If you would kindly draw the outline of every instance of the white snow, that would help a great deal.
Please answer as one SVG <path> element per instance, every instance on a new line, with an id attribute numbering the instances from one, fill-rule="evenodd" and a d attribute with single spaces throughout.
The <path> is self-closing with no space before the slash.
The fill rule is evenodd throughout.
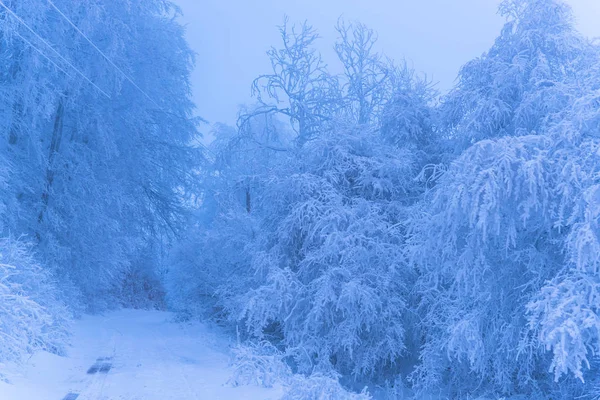
<path id="1" fill-rule="evenodd" d="M 77 322 L 74 327 L 73 345 L 66 358 L 43 352 L 34 355 L 18 373 L 8 377 L 11 383 L 0 382 L 0 400 L 63 400 L 68 393 L 79 394 L 77 400 L 104 400 L 233 399 L 278 399 L 284 394 L 281 386 L 270 389 L 251 386 L 232 388 L 226 383 L 232 372 L 228 366 L 230 341 L 217 330 L 201 324 L 189 325 L 172 322 L 173 316 L 169 313 L 154 311 L 123 310 L 100 316 L 87 316 Z M 88 369 L 100 359 L 111 357 L 112 367 L 108 373 L 87 374 Z"/>

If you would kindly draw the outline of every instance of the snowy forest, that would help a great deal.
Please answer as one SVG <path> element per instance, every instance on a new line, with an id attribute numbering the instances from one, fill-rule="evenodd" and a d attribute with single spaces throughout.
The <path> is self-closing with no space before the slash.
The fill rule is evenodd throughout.
<path id="1" fill-rule="evenodd" d="M 463 65 L 451 91 L 440 93 L 425 72 L 377 51 L 377 28 L 339 18 L 333 59 L 324 59 L 318 49 L 319 33 L 309 24 L 285 18 L 279 28 L 280 40 L 265 54 L 272 67 L 247 85 L 255 101 L 240 108 L 236 126 L 215 123 L 208 133 L 192 100 L 190 74 L 195 64 L 210 62 L 189 48 L 177 6 L 165 0 L 0 0 L 0 384 L 0 395 L 19 380 L 13 378 L 36 353 L 44 352 L 68 359 L 79 322 L 127 309 L 167 312 L 173 327 L 204 323 L 230 342 L 229 387 L 282 387 L 281 399 L 600 399 L 600 44 L 578 33 L 571 8 L 560 0 L 503 0 L 498 11 L 506 21 L 491 49 Z M 187 368 L 187 382 L 201 379 Z M 189 343 L 205 341 L 201 330 Z M 134 399 L 105 395 L 96 399 Z M 207 145 L 202 133 L 215 137 Z M 231 398 L 248 398 L 235 391 Z"/>

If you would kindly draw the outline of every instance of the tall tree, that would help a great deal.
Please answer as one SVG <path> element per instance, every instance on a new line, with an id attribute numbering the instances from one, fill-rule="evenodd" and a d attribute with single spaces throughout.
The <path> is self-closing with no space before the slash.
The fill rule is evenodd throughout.
<path id="1" fill-rule="evenodd" d="M 574 398 L 592 390 L 590 385 L 576 384 L 573 377 L 595 379 L 597 360 L 590 357 L 598 346 L 597 304 L 592 286 L 581 277 L 591 278 L 595 257 L 589 258 L 597 244 L 594 238 L 595 183 L 589 178 L 595 174 L 596 139 L 587 137 L 588 118 L 594 119 L 590 66 L 597 62 L 599 51 L 573 29 L 570 9 L 560 1 L 504 1 L 500 9 L 511 18 L 491 51 L 463 69 L 458 85 L 441 108 L 453 107 L 457 114 L 446 114 L 459 149 L 466 145 L 466 150 L 452 163 L 411 223 L 413 235 L 408 248 L 419 275 L 418 285 L 423 343 L 417 382 L 426 387 L 446 387 L 452 396 L 490 392 L 506 395 L 523 394 L 545 398 Z"/>
<path id="2" fill-rule="evenodd" d="M 337 103 L 338 92 L 336 79 L 328 73 L 326 65 L 314 47 L 315 42 L 320 38 L 312 26 L 305 22 L 301 26 L 290 25 L 287 17 L 283 25 L 279 28 L 283 46 L 279 49 L 273 48 L 267 52 L 271 62 L 272 73 L 259 76 L 252 84 L 252 91 L 262 106 L 247 116 L 243 116 L 239 122 L 243 123 L 255 114 L 273 113 L 285 116 L 289 119 L 292 128 L 296 133 L 296 143 L 300 146 L 312 139 L 322 130 L 326 123 L 331 122 Z"/>
<path id="3" fill-rule="evenodd" d="M 392 89 L 390 76 L 393 68 L 375 48 L 377 40 L 377 34 L 362 23 L 345 23 L 341 18 L 336 26 L 338 39 L 335 45 L 335 50 L 344 70 L 342 79 L 343 85 L 343 96 L 347 111 L 357 124 L 364 125 L 376 121 L 381 114 L 383 106 L 389 98 Z"/>
<path id="4" fill-rule="evenodd" d="M 178 9 L 169 2 L 160 0 L 96 1 L 73 2 L 57 0 L 39 3 L 31 1 L 8 2 L 0 14 L 2 21 L 2 70 L 11 71 L 1 92 L 5 103 L 2 131 L 5 135 L 2 145 L 15 172 L 9 182 L 16 209 L 6 228 L 37 238 L 43 261 L 65 281 L 69 281 L 83 294 L 88 305 L 105 306 L 135 262 L 161 235 L 177 232 L 183 209 L 180 195 L 194 184 L 194 170 L 203 156 L 190 145 L 197 135 L 188 79 L 193 57 L 183 37 L 183 29 L 176 20 Z"/>
<path id="5" fill-rule="evenodd" d="M 572 13 L 570 7 L 559 0 L 504 0 L 500 6 L 500 13 L 508 19 L 491 49 L 480 57 L 468 63 L 461 69 L 456 87 L 444 98 L 442 107 L 447 135 L 455 140 L 457 153 L 479 140 L 509 135 L 515 136 L 542 132 L 554 113 L 560 112 L 568 103 L 569 97 L 565 87 L 574 82 L 580 69 L 577 65 L 580 54 L 588 45 L 582 36 L 574 29 Z"/>

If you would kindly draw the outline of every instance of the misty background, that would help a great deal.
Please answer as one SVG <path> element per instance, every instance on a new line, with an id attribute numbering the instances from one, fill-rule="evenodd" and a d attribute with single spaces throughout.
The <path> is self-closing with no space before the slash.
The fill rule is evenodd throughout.
<path id="1" fill-rule="evenodd" d="M 293 23 L 307 20 L 321 33 L 320 50 L 333 73 L 339 71 L 333 47 L 336 37 L 334 27 L 340 15 L 347 21 L 359 20 L 378 32 L 380 50 L 396 62 L 405 59 L 416 70 L 426 74 L 429 79 L 437 83 L 437 89 L 442 92 L 450 89 L 461 66 L 490 48 L 499 33 L 504 21 L 497 13 L 498 0 L 462 0 L 458 1 L 436 0 L 411 1 L 405 0 L 296 0 L 284 2 L 277 0 L 230 1 L 214 0 L 175 0 L 184 13 L 183 22 L 187 27 L 187 38 L 192 48 L 197 54 L 197 65 L 192 77 L 194 96 L 198 114 L 211 123 L 220 122 L 235 125 L 238 105 L 252 102 L 249 86 L 255 77 L 270 70 L 269 60 L 265 53 L 270 47 L 280 45 L 278 27 L 286 14 Z M 600 2 L 593 0 L 570 0 L 580 31 L 591 37 L 600 36 Z M 205 126 L 205 141 L 211 141 Z"/>

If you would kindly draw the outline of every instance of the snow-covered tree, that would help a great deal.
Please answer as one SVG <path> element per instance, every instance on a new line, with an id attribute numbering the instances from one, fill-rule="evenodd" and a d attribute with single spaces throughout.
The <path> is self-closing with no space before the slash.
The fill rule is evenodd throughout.
<path id="1" fill-rule="evenodd" d="M 334 47 L 339 60 L 343 67 L 342 83 L 343 109 L 348 117 L 356 123 L 362 125 L 376 122 L 381 115 L 383 106 L 389 99 L 392 88 L 390 76 L 392 67 L 376 49 L 377 36 L 375 31 L 360 23 L 347 23 L 340 19 L 335 27 L 339 37 Z"/>
<path id="2" fill-rule="evenodd" d="M 541 135 L 482 141 L 474 145 L 453 163 L 438 183 L 431 200 L 421 205 L 412 222 L 415 232 L 411 240 L 411 258 L 419 273 L 418 291 L 421 295 L 420 312 L 423 316 L 424 346 L 421 355 L 420 378 L 426 386 L 450 385 L 451 389 L 467 391 L 477 389 L 481 380 L 504 392 L 517 392 L 527 386 L 538 369 L 534 361 L 539 353 L 530 347 L 520 348 L 527 325 L 525 306 L 537 292 L 562 266 L 561 250 L 557 245 L 563 234 L 555 226 L 552 216 L 559 210 L 552 191 L 556 184 L 551 163 L 547 156 L 552 142 Z"/>
<path id="3" fill-rule="evenodd" d="M 396 115 L 403 123 L 389 123 L 384 134 L 378 127 L 384 103 L 369 111 L 368 121 L 359 125 L 353 115 L 335 112 L 335 127 L 324 121 L 315 124 L 310 139 L 295 147 L 299 134 L 276 121 L 277 112 L 262 113 L 264 105 L 243 114 L 237 132 L 221 128 L 212 147 L 215 158 L 214 169 L 207 174 L 201 217 L 191 239 L 175 251 L 172 278 L 173 302 L 185 313 L 197 313 L 206 298 L 220 318 L 224 314 L 243 327 L 246 336 L 268 340 L 283 348 L 295 369 L 306 373 L 334 370 L 359 379 L 380 374 L 393 374 L 406 351 L 407 306 L 415 274 L 407 266 L 402 247 L 408 208 L 418 200 L 425 186 L 416 179 L 424 163 L 420 158 L 433 135 L 429 114 L 429 93 L 407 73 L 395 90 L 397 97 L 405 96 L 410 102 L 390 101 L 386 117 L 390 122 Z M 391 94 L 391 77 L 375 81 L 372 76 L 348 71 L 349 79 L 356 85 L 382 85 L 371 89 Z M 391 139 L 408 133 L 423 132 L 423 138 Z M 331 109 L 330 97 L 323 97 L 317 106 Z M 418 117 L 405 119 L 415 106 Z M 343 90 L 340 95 L 336 104 L 344 104 Z"/>
<path id="4" fill-rule="evenodd" d="M 479 140 L 505 136 L 520 136 L 543 131 L 548 121 L 568 104 L 570 97 L 566 86 L 574 82 L 580 70 L 577 64 L 581 54 L 590 44 L 574 29 L 572 12 L 569 6 L 560 0 L 506 0 L 501 3 L 500 12 L 508 20 L 492 48 L 480 57 L 468 63 L 461 69 L 456 87 L 443 99 L 442 113 L 447 135 L 455 140 L 456 151 L 460 151 Z"/>
<path id="5" fill-rule="evenodd" d="M 421 388 L 445 387 L 452 396 L 490 392 L 504 394 L 527 394 L 536 398 L 574 398 L 591 390 L 591 385 L 577 384 L 573 378 L 594 380 L 597 362 L 594 355 L 598 345 L 597 307 L 594 293 L 595 233 L 595 189 L 597 173 L 597 79 L 591 67 L 598 62 L 598 50 L 579 36 L 571 27 L 568 7 L 558 1 L 503 2 L 502 10 L 511 14 L 515 20 L 508 25 L 494 47 L 506 40 L 505 50 L 518 49 L 521 42 L 529 43 L 532 50 L 523 54 L 545 54 L 551 60 L 545 75 L 527 90 L 516 90 L 519 86 L 501 86 L 501 82 L 514 82 L 513 68 L 496 70 L 470 75 L 479 79 L 470 83 L 479 92 L 469 95 L 477 106 L 460 118 L 468 125 L 456 125 L 456 140 L 481 140 L 470 146 L 452 163 L 428 198 L 420 204 L 412 218 L 409 256 L 419 275 L 417 289 L 421 297 L 418 312 L 424 316 L 420 324 L 423 343 L 420 365 L 414 375 Z M 514 100 L 500 119 L 487 108 L 491 97 L 510 87 L 508 99 Z M 453 95 L 464 91 L 467 66 Z M 532 71 L 525 82 L 533 83 Z"/>
<path id="6" fill-rule="evenodd" d="M 271 62 L 272 72 L 258 77 L 252 84 L 252 91 L 261 106 L 247 115 L 242 115 L 239 121 L 240 126 L 244 124 L 253 117 L 262 114 L 277 114 L 289 118 L 290 125 L 296 134 L 296 142 L 300 147 L 319 133 L 323 128 L 324 124 L 330 122 L 338 105 L 338 84 L 336 79 L 328 73 L 326 65 L 314 46 L 319 37 L 315 29 L 306 22 L 299 26 L 290 25 L 287 18 L 279 29 L 283 44 L 281 48 L 272 48 L 267 53 Z"/>
<path id="7" fill-rule="evenodd" d="M 220 310 L 230 296 L 240 293 L 248 288 L 248 280 L 252 275 L 250 264 L 255 249 L 254 245 L 260 232 L 259 222 L 261 217 L 256 208 L 258 199 L 264 190 L 264 182 L 268 177 L 281 171 L 293 148 L 294 133 L 289 131 L 275 115 L 259 113 L 249 118 L 250 111 L 243 113 L 247 119 L 239 130 L 223 125 L 217 125 L 212 133 L 215 138 L 209 147 L 213 163 L 202 170 L 201 175 L 202 194 L 200 204 L 184 237 L 171 253 L 167 278 L 170 306 L 187 317 L 215 313 L 221 318 Z"/>
<path id="8" fill-rule="evenodd" d="M 261 245 L 251 261 L 254 275 L 250 292 L 239 295 L 238 304 L 234 309 L 255 336 L 280 335 L 287 350 L 302 371 L 333 367 L 346 373 L 362 376 L 382 371 L 403 354 L 404 341 L 403 313 L 405 309 L 405 298 L 411 278 L 405 267 L 399 245 L 402 241 L 403 197 L 409 190 L 416 172 L 409 152 L 386 151 L 375 135 L 357 131 L 327 135 L 306 145 L 301 157 L 303 171 L 270 178 L 258 205 L 263 215 Z"/>
<path id="9" fill-rule="evenodd" d="M 243 113 L 237 130 L 221 127 L 213 148 L 213 166 L 203 174 L 204 190 L 196 224 L 187 240 L 173 255 L 170 290 L 179 309 L 193 315 L 207 311 L 236 325 L 241 339 L 257 340 L 287 361 L 292 370 L 314 376 L 338 376 L 349 386 L 367 383 L 403 393 L 411 389 L 421 396 L 432 389 L 449 398 L 517 396 L 570 399 L 599 392 L 600 310 L 598 291 L 600 192 L 598 185 L 600 144 L 599 49 L 574 30 L 569 6 L 557 0 L 504 0 L 499 10 L 509 20 L 490 51 L 462 68 L 456 87 L 436 105 L 432 86 L 405 67 L 394 67 L 374 51 L 375 34 L 361 24 L 338 25 L 340 36 L 336 49 L 345 73 L 332 78 L 312 46 L 317 34 L 307 26 L 294 33 L 283 27 L 284 49 L 269 52 L 274 72 L 258 79 L 253 87 L 260 90 L 259 107 Z M 277 119 L 281 114 L 292 120 L 289 126 Z"/>
<path id="10" fill-rule="evenodd" d="M 188 78 L 192 63 L 192 54 L 183 38 L 183 30 L 176 20 L 178 10 L 170 3 L 162 0 L 90 1 L 74 2 L 57 0 L 52 2 L 8 1 L 0 12 L 0 27 L 2 83 L 0 93 L 3 103 L 0 130 L 3 138 L 0 148 L 12 168 L 7 183 L 11 193 L 7 201 L 12 206 L 4 229 L 28 235 L 39 243 L 38 256 L 64 281 L 72 281 L 84 295 L 87 304 L 102 307 L 119 288 L 120 283 L 152 243 L 177 231 L 182 220 L 181 196 L 194 182 L 194 169 L 201 159 L 201 154 L 190 146 L 196 134 Z"/>

